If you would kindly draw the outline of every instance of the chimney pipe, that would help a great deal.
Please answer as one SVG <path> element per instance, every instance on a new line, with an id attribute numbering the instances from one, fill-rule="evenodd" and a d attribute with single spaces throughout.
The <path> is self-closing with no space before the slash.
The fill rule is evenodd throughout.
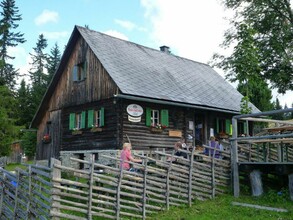
<path id="1" fill-rule="evenodd" d="M 169 47 L 164 45 L 165 46 L 161 46 L 160 48 L 160 52 L 161 51 L 165 53 L 170 54 L 171 52 Z"/>

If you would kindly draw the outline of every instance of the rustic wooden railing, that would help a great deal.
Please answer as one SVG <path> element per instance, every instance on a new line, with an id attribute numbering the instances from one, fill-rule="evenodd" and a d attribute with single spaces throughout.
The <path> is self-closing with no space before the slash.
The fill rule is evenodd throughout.
<path id="1" fill-rule="evenodd" d="M 219 159 L 204 155 L 200 152 L 194 151 L 184 151 L 190 159 L 175 156 L 174 153 L 154 152 L 158 155 L 154 158 L 141 155 L 135 155 L 143 160 L 142 164 L 131 163 L 138 171 L 130 172 L 116 167 L 95 163 L 94 154 L 89 162 L 71 157 L 72 161 L 83 164 L 85 168 L 79 169 L 63 166 L 59 160 L 52 159 L 50 168 L 39 166 L 29 165 L 26 171 L 19 170 L 14 174 L 1 169 L 0 174 L 1 187 L 0 192 L 0 219 L 75 219 L 82 220 L 93 219 L 97 217 L 109 219 L 134 218 L 144 219 L 161 210 L 168 210 L 170 206 L 191 205 L 195 199 L 204 200 L 226 192 L 229 188 L 230 182 L 230 152 L 221 152 L 225 159 Z M 119 158 L 104 156 L 115 161 L 120 164 Z M 172 162 L 165 161 L 169 157 Z"/>

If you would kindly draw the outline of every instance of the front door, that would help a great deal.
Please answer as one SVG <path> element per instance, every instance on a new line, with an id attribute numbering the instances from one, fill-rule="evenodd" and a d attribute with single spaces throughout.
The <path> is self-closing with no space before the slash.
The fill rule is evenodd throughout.
<path id="1" fill-rule="evenodd" d="M 205 144 L 206 137 L 204 136 L 206 135 L 205 128 L 206 130 L 205 122 L 205 118 L 203 114 L 196 114 L 195 117 L 195 134 L 194 132 L 195 140 L 195 145 L 200 145 Z"/>

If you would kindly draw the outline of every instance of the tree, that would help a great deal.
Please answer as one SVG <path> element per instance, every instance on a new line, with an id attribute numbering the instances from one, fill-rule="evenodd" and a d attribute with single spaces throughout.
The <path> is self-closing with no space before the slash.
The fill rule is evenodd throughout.
<path id="1" fill-rule="evenodd" d="M 29 158 L 29 159 L 33 157 L 34 156 L 36 152 L 37 138 L 37 133 L 35 132 L 24 132 L 24 134 L 22 136 L 22 141 L 21 145 L 24 150 L 24 152 Z"/>
<path id="2" fill-rule="evenodd" d="M 45 72 L 45 68 L 47 64 L 48 56 L 44 51 L 46 49 L 47 45 L 47 40 L 45 39 L 43 34 L 41 34 L 38 39 L 36 45 L 37 46 L 33 48 L 33 53 L 30 53 L 30 54 L 32 58 L 32 67 L 30 71 L 29 71 L 32 83 L 31 91 L 32 107 L 34 113 L 37 109 L 47 88 L 48 76 Z"/>
<path id="3" fill-rule="evenodd" d="M 251 102 L 261 111 L 267 111 L 272 110 L 274 106 L 271 102 L 272 97 L 272 93 L 270 89 L 269 88 L 268 84 L 261 79 L 256 79 L 252 80 L 248 80 L 247 82 L 243 83 L 239 83 L 237 89 L 241 94 L 245 96 L 247 95 L 250 101 Z"/>
<path id="4" fill-rule="evenodd" d="M 34 109 L 32 109 L 32 100 L 29 86 L 27 85 L 26 84 L 25 80 L 23 79 L 20 84 L 20 87 L 17 92 L 17 116 L 18 120 L 17 121 L 17 125 L 25 126 L 25 128 L 28 128 L 34 114 Z"/>
<path id="5" fill-rule="evenodd" d="M 48 84 L 50 83 L 53 76 L 59 65 L 61 58 L 61 53 L 59 47 L 57 43 L 55 43 L 54 47 L 50 50 L 50 54 L 48 58 L 47 71 L 48 69 L 48 78 L 47 80 Z"/>
<path id="6" fill-rule="evenodd" d="M 247 72 L 251 75 L 264 79 L 264 81 L 269 80 L 273 87 L 278 89 L 278 92 L 284 93 L 288 90 L 293 90 L 293 12 L 290 4 L 290 0 L 275 1 L 269 0 L 223 0 L 224 7 L 235 11 L 235 16 L 231 22 L 232 28 L 225 33 L 225 38 L 222 46 L 226 48 L 238 43 L 238 45 L 245 41 L 249 42 L 249 46 L 242 45 L 243 51 L 236 51 L 231 55 L 227 57 L 216 55 L 215 58 L 218 58 L 218 65 L 227 71 L 231 71 L 226 75 L 232 79 L 241 80 L 239 73 L 235 69 L 241 68 L 246 69 L 245 64 L 252 64 L 248 61 L 253 61 L 253 66 L 255 66 L 257 71 Z M 239 57 L 249 62 L 240 62 Z"/>
<path id="7" fill-rule="evenodd" d="M 14 95 L 11 91 L 7 86 L 0 86 L 0 98 L 1 96 L 0 103 L 0 156 L 6 156 L 8 155 L 10 151 L 10 147 L 13 140 L 18 137 L 18 134 L 19 128 L 15 126 L 15 121 L 16 121 L 14 113 L 14 109 L 16 108 L 16 103 Z"/>
<path id="8" fill-rule="evenodd" d="M 275 99 L 277 100 L 273 103 L 274 107 L 274 110 L 280 110 L 282 109 L 282 105 L 280 103 L 278 98 Z M 272 115 L 272 118 L 278 120 L 283 120 L 284 114 L 282 113 L 278 113 L 280 114 L 276 114 Z"/>
<path id="9" fill-rule="evenodd" d="M 22 19 L 19 13 L 18 7 L 16 7 L 14 0 L 3 0 L 0 4 L 1 8 L 2 8 L 0 24 L 0 59 L 3 66 L 0 70 L 0 85 L 6 85 L 13 88 L 16 83 L 16 78 L 18 74 L 17 70 L 14 69 L 13 65 L 8 62 L 10 60 L 15 58 L 10 56 L 7 51 L 9 47 L 16 47 L 19 43 L 25 43 L 24 34 L 20 32 L 16 32 L 15 29 L 17 29 L 19 25 L 16 23 Z"/>

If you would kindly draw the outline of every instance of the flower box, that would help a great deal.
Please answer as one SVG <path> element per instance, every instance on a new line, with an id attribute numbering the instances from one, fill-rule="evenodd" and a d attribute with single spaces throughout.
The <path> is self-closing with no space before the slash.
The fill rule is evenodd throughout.
<path id="1" fill-rule="evenodd" d="M 47 134 L 43 136 L 42 142 L 45 144 L 47 144 L 51 142 L 51 136 L 48 134 Z"/>
<path id="2" fill-rule="evenodd" d="M 163 131 L 163 129 L 154 127 L 151 127 L 150 129 L 151 133 L 162 133 Z"/>
<path id="3" fill-rule="evenodd" d="M 82 131 L 80 130 L 73 130 L 72 133 L 72 135 L 81 135 L 82 133 Z"/>
<path id="4" fill-rule="evenodd" d="M 90 131 L 94 133 L 95 132 L 101 132 L 102 130 L 102 128 L 98 127 L 93 127 L 93 129 L 92 127 Z"/>

